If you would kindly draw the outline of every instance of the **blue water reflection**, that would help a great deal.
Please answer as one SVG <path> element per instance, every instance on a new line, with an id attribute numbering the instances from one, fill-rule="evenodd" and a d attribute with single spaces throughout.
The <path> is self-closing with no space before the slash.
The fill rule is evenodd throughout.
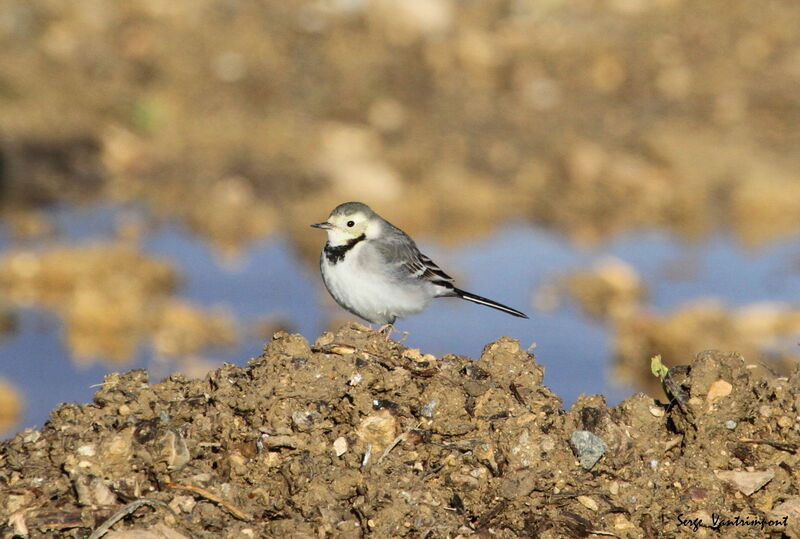
<path id="1" fill-rule="evenodd" d="M 567 303 L 551 313 L 534 312 L 530 302 L 538 286 L 562 274 L 590 267 L 600 256 L 613 255 L 636 267 L 649 291 L 649 303 L 657 310 L 668 311 L 693 298 L 715 295 L 733 306 L 766 300 L 796 302 L 800 294 L 800 237 L 751 252 L 738 246 L 730 237 L 718 236 L 702 244 L 690 244 L 662 232 L 643 232 L 621 236 L 591 249 L 577 248 L 555 233 L 516 223 L 479 242 L 448 250 L 420 237 L 420 248 L 434 259 L 466 289 L 529 312 L 531 320 L 518 319 L 487 308 L 451 298 L 435 300 L 426 312 L 398 323 L 398 330 L 410 332 L 405 344 L 438 355 L 450 352 L 477 358 L 484 345 L 505 334 L 520 340 L 523 348 L 536 343 L 535 353 L 546 370 L 545 382 L 570 405 L 580 393 L 604 393 L 613 404 L 631 392 L 631 388 L 618 387 L 609 378 L 609 329 L 583 316 L 576 306 Z M 185 278 L 179 296 L 201 306 L 227 306 L 244 326 L 273 313 L 311 340 L 320 334 L 331 316 L 344 317 L 344 312 L 327 304 L 317 269 L 301 264 L 284 238 L 274 238 L 253 246 L 234 269 L 220 264 L 211 247 L 176 223 L 164 222 L 142 239 L 143 251 L 173 260 Z M 114 368 L 99 364 L 78 368 L 70 361 L 62 341 L 61 324 L 55 315 L 37 309 L 21 311 L 19 331 L 0 343 L 0 375 L 7 378 L 24 392 L 28 409 L 19 428 L 43 425 L 49 411 L 62 401 L 88 402 L 106 372 Z M 58 210 L 54 216 L 58 227 L 68 241 L 85 242 L 114 236 L 116 208 Z M 247 334 L 237 347 L 208 354 L 216 360 L 242 364 L 262 351 L 263 340 Z M 146 349 L 141 349 L 136 359 L 124 368 L 154 367 Z M 0 249 L 9 248 L 9 238 L 0 230 Z"/>

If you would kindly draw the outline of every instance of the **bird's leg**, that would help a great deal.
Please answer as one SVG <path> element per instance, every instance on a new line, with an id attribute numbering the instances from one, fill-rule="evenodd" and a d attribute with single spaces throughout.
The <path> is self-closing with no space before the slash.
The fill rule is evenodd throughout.
<path id="1" fill-rule="evenodd" d="M 393 323 L 388 323 L 383 325 L 378 328 L 378 332 L 382 334 L 384 334 L 385 340 L 388 341 L 389 340 L 394 329 L 393 327 Z"/>

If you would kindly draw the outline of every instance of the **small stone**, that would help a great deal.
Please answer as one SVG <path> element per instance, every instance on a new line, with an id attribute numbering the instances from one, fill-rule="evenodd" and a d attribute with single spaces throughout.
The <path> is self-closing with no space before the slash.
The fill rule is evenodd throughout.
<path id="1" fill-rule="evenodd" d="M 41 438 L 41 432 L 37 430 L 28 430 L 23 439 L 23 443 L 34 443 Z"/>
<path id="2" fill-rule="evenodd" d="M 456 471 L 449 474 L 449 483 L 461 489 L 475 489 L 479 488 L 481 483 L 480 480 L 466 473 Z"/>
<path id="3" fill-rule="evenodd" d="M 361 422 L 356 433 L 359 439 L 364 446 L 371 447 L 371 451 L 378 455 L 395 439 L 399 427 L 397 419 L 386 409 L 365 417 Z"/>
<path id="4" fill-rule="evenodd" d="M 100 478 L 95 478 L 90 481 L 89 487 L 94 503 L 99 506 L 111 506 L 117 504 L 117 498 L 106 484 Z"/>
<path id="5" fill-rule="evenodd" d="M 297 411 L 293 412 L 291 416 L 292 422 L 296 430 L 301 431 L 305 431 L 312 426 L 313 422 L 312 414 L 307 412 L 301 411 Z"/>
<path id="6" fill-rule="evenodd" d="M 552 451 L 555 447 L 555 440 L 551 437 L 547 435 L 543 435 L 540 444 L 542 451 L 546 453 Z"/>
<path id="7" fill-rule="evenodd" d="M 681 436 L 677 436 L 673 438 L 672 438 L 665 443 L 665 451 L 668 451 L 676 446 L 681 443 L 681 442 L 683 438 Z"/>
<path id="8" fill-rule="evenodd" d="M 261 440 L 262 444 L 268 448 L 282 448 L 297 449 L 301 444 L 297 437 L 286 435 L 278 435 L 272 436 L 266 435 L 262 435 Z"/>
<path id="9" fill-rule="evenodd" d="M 86 444 L 78 447 L 76 451 L 78 455 L 85 457 L 91 457 L 96 455 L 97 449 L 94 444 Z"/>
<path id="10" fill-rule="evenodd" d="M 772 480 L 775 474 L 773 470 L 765 470 L 763 471 L 754 471 L 750 472 L 742 471 L 714 471 L 717 478 L 723 481 L 730 483 L 736 487 L 740 492 L 746 496 L 750 496 Z"/>
<path id="11" fill-rule="evenodd" d="M 598 504 L 592 497 L 582 495 L 577 497 L 578 502 L 584 506 L 592 511 L 596 511 L 600 508 Z"/>
<path id="12" fill-rule="evenodd" d="M 420 413 L 424 417 L 429 418 L 429 419 L 433 417 L 434 411 L 438 404 L 438 400 L 435 399 L 423 406 Z"/>
<path id="13" fill-rule="evenodd" d="M 620 490 L 620 486 L 619 482 L 613 480 L 609 486 L 609 492 L 613 495 L 615 496 L 619 494 Z"/>
<path id="14" fill-rule="evenodd" d="M 417 361 L 421 359 L 422 355 L 419 349 L 410 348 L 405 350 L 401 354 L 403 358 L 408 359 L 413 361 Z"/>
<path id="15" fill-rule="evenodd" d="M 727 429 L 732 430 L 737 429 L 735 428 L 739 425 L 736 421 L 732 420 L 728 420 L 724 422 L 724 425 Z"/>
<path id="16" fill-rule="evenodd" d="M 193 496 L 185 495 L 177 495 L 169 504 L 170 508 L 177 512 L 182 512 L 188 514 L 192 512 L 197 503 Z"/>
<path id="17" fill-rule="evenodd" d="M 708 495 L 708 490 L 704 488 L 696 487 L 690 487 L 687 491 L 689 495 L 693 501 L 701 501 L 705 499 Z"/>
<path id="18" fill-rule="evenodd" d="M 614 519 L 614 528 L 621 531 L 624 530 L 634 529 L 635 527 L 625 516 L 621 514 L 617 514 Z"/>
<path id="19" fill-rule="evenodd" d="M 713 402 L 717 400 L 725 397 L 729 395 L 732 391 L 733 386 L 728 382 L 722 379 L 719 379 L 712 383 L 709 388 L 706 398 L 707 402 Z"/>
<path id="20" fill-rule="evenodd" d="M 603 455 L 607 449 L 606 443 L 599 437 L 589 431 L 581 430 L 575 430 L 571 436 L 570 443 L 575 453 L 579 460 L 581 467 L 588 471 L 596 464 Z"/>
<path id="21" fill-rule="evenodd" d="M 232 471 L 240 475 L 245 475 L 248 470 L 248 465 L 249 459 L 237 451 L 235 451 L 229 454 L 228 459 Z"/>
<path id="22" fill-rule="evenodd" d="M 333 448 L 336 455 L 338 457 L 342 456 L 348 449 L 348 443 L 345 437 L 339 436 L 333 443 Z"/>
<path id="23" fill-rule="evenodd" d="M 650 406 L 649 409 L 650 413 L 655 417 L 663 417 L 665 414 L 665 409 L 659 406 Z"/>
<path id="24" fill-rule="evenodd" d="M 761 416 L 766 418 L 771 416 L 772 414 L 772 408 L 767 405 L 763 405 L 759 407 L 759 413 Z"/>
<path id="25" fill-rule="evenodd" d="M 793 423 L 792 419 L 789 417 L 784 415 L 780 417 L 779 417 L 777 421 L 778 425 L 782 428 L 786 428 L 790 427 Z"/>

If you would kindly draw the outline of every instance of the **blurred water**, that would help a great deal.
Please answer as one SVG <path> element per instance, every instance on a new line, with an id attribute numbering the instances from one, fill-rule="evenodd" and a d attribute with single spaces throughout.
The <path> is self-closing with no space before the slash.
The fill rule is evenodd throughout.
<path id="1" fill-rule="evenodd" d="M 484 345 L 505 334 L 519 339 L 524 347 L 536 344 L 535 354 L 546 370 L 545 382 L 570 405 L 580 393 L 604 393 L 612 404 L 627 396 L 633 388 L 617 387 L 609 377 L 609 333 L 606 327 L 583 316 L 576 306 L 567 303 L 551 313 L 534 312 L 530 304 L 537 287 L 559 275 L 588 267 L 601 256 L 613 255 L 636 267 L 649 291 L 649 303 L 659 310 L 669 310 L 692 298 L 714 295 L 734 306 L 764 300 L 796 302 L 800 294 L 800 237 L 754 251 L 744 250 L 728 237 L 718 236 L 703 244 L 689 244 L 662 232 L 648 231 L 625 235 L 588 250 L 574 247 L 559 235 L 516 222 L 481 241 L 450 250 L 418 237 L 421 249 L 457 278 L 461 287 L 526 311 L 532 319 L 525 320 L 453 298 L 435 300 L 427 311 L 398 323 L 398 329 L 410 333 L 404 344 L 435 354 L 453 353 L 478 357 Z M 272 239 L 253 246 L 235 269 L 221 266 L 210 247 L 178 224 L 166 222 L 143 239 L 143 251 L 171 259 L 185 277 L 179 296 L 199 305 L 227 305 L 244 325 L 274 313 L 312 341 L 319 335 L 330 315 L 345 316 L 328 305 L 317 269 L 301 265 L 285 238 Z M 88 402 L 105 373 L 115 368 L 99 364 L 81 368 L 74 366 L 62 341 L 60 322 L 55 315 L 39 310 L 26 310 L 21 313 L 19 331 L 0 343 L 0 375 L 7 378 L 24 392 L 27 408 L 19 429 L 42 425 L 51 409 L 63 401 Z M 68 241 L 81 242 L 113 236 L 116 209 L 102 207 L 90 209 L 61 209 L 54 214 L 59 229 Z M 216 360 L 242 364 L 262 351 L 263 340 L 248 336 L 237 347 L 209 354 Z M 146 350 L 141 350 L 136 359 L 124 368 L 155 367 L 158 372 L 170 368 L 153 363 Z M 11 245 L 7 236 L 0 228 L 0 250 Z M 320 248 L 325 237 L 320 233 Z"/>

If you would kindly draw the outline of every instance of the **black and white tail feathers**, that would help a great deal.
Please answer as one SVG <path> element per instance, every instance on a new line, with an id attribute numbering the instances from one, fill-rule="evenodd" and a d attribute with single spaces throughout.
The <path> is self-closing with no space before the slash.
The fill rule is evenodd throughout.
<path id="1" fill-rule="evenodd" d="M 527 315 L 512 308 L 489 299 L 465 291 L 453 286 L 452 291 L 453 295 L 472 302 L 493 308 L 521 318 L 529 318 Z"/>
<path id="2" fill-rule="evenodd" d="M 496 309 L 521 318 L 530 318 L 523 313 L 512 308 L 489 299 L 460 289 L 454 286 L 453 282 L 453 278 L 448 275 L 434 262 L 427 256 L 417 251 L 417 256 L 413 265 L 409 265 L 414 272 L 415 277 L 423 280 L 427 280 L 444 288 L 447 292 L 440 295 L 445 296 L 455 296 L 469 301 Z"/>
<path id="3" fill-rule="evenodd" d="M 413 278 L 433 283 L 442 289 L 436 297 L 459 297 L 466 300 L 493 308 L 521 318 L 529 318 L 527 315 L 517 310 L 484 297 L 457 288 L 453 283 L 454 279 L 446 273 L 429 257 L 419 251 L 413 241 L 406 234 L 392 226 L 401 240 L 400 244 L 408 250 L 404 253 L 407 258 L 404 262 L 402 268 Z"/>

